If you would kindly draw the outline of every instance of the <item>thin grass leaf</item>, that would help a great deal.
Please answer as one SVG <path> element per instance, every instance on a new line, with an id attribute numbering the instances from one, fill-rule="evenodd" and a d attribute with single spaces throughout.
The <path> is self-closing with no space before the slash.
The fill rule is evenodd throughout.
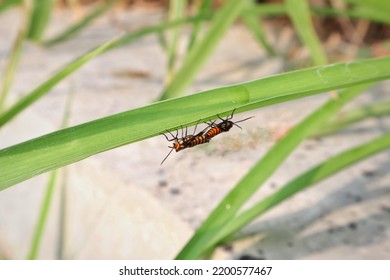
<path id="1" fill-rule="evenodd" d="M 390 18 L 388 17 L 381 17 L 381 15 L 376 13 L 373 13 L 368 10 L 364 9 L 360 9 L 359 7 L 352 7 L 346 10 L 341 10 L 335 9 L 331 7 L 311 7 L 311 11 L 316 14 L 320 16 L 335 16 L 333 17 L 339 16 L 347 18 L 364 19 L 365 19 L 376 22 L 389 24 L 390 22 Z"/>
<path id="2" fill-rule="evenodd" d="M 258 42 L 265 50 L 269 55 L 275 55 L 275 52 L 272 46 L 267 41 L 260 16 L 253 13 L 245 13 L 245 12 L 241 14 L 241 16 L 242 20 L 253 34 L 255 38 Z M 247 9 L 250 10 L 256 7 L 257 5 L 252 1 L 248 1 L 247 4 Z"/>
<path id="3" fill-rule="evenodd" d="M 28 6 L 24 5 L 23 9 L 24 15 L 24 22 L 15 40 L 10 53 L 8 62 L 6 66 L 5 71 L 3 78 L 2 83 L 0 94 L 0 114 L 2 113 L 5 106 L 8 94 L 13 82 L 17 67 L 19 63 L 22 52 L 23 44 L 26 38 L 28 25 L 30 21 L 30 13 L 28 10 Z"/>
<path id="4" fill-rule="evenodd" d="M 374 13 L 380 14 L 387 18 L 390 13 L 390 6 L 388 1 L 386 0 L 368 0 L 370 1 L 364 0 L 344 0 L 344 2 L 355 4 L 364 8 L 364 9 L 368 9 Z"/>
<path id="5" fill-rule="evenodd" d="M 27 258 L 31 260 L 37 259 L 39 252 L 41 242 L 47 222 L 47 218 L 49 214 L 51 204 L 52 204 L 53 197 L 55 186 L 57 182 L 57 170 L 53 170 L 50 174 L 49 180 L 42 203 L 40 212 L 33 237 L 33 238 Z M 70 115 L 70 110 L 73 94 L 71 91 L 68 95 L 67 101 L 65 105 L 64 115 L 62 121 L 61 128 L 67 127 Z"/>
<path id="6" fill-rule="evenodd" d="M 6 0 L 1 3 L 0 4 L 0 13 L 14 6 L 22 4 L 22 0 Z"/>
<path id="7" fill-rule="evenodd" d="M 287 9 L 285 5 L 277 4 L 267 4 L 266 3 L 259 5 L 255 5 L 254 7 L 248 8 L 243 9 L 242 13 L 248 13 L 257 15 L 262 16 L 275 16 L 286 15 L 287 13 Z"/>
<path id="8" fill-rule="evenodd" d="M 160 102 L 93 121 L 45 135 L 0 151 L 0 190 L 47 171 L 55 169 L 107 150 L 158 135 L 163 131 L 191 125 L 203 120 L 215 119 L 217 114 L 224 116 L 230 114 L 233 109 L 237 108 L 236 113 L 251 109 L 258 108 L 316 94 L 327 91 L 390 78 L 390 57 L 385 58 L 373 59 L 322 66 L 268 77 L 246 83 L 211 90 L 193 95 Z"/>
<path id="9" fill-rule="evenodd" d="M 116 43 L 113 44 L 109 49 L 110 49 L 122 46 L 132 42 L 144 36 L 156 33 L 160 33 L 166 30 L 174 28 L 186 24 L 195 23 L 201 21 L 212 19 L 212 15 L 208 14 L 207 15 L 203 15 L 195 17 L 187 18 L 170 22 L 166 22 L 156 25 L 144 28 L 135 32 L 125 35 L 119 38 Z"/>
<path id="10" fill-rule="evenodd" d="M 341 10 L 335 9 L 331 7 L 318 7 L 310 6 L 310 11 L 320 16 L 340 16 L 352 18 L 365 19 L 382 23 L 390 23 L 390 18 L 386 15 L 379 14 L 363 7 L 359 6 L 350 7 L 349 9 L 345 10 Z M 287 10 L 284 5 L 276 4 L 262 4 L 258 5 L 252 9 L 245 9 L 242 13 L 247 13 L 254 14 L 262 16 L 282 16 L 287 14 Z"/>
<path id="11" fill-rule="evenodd" d="M 26 95 L 17 102 L 12 107 L 5 111 L 0 116 L 0 127 L 4 125 L 20 113 L 26 108 L 46 94 L 57 84 L 75 71 L 91 59 L 103 52 L 112 46 L 116 41 L 112 40 L 95 49 L 91 51 L 62 68 L 62 69 L 49 79 L 40 85 L 35 89 L 31 92 Z"/>
<path id="12" fill-rule="evenodd" d="M 174 71 L 175 67 L 178 48 L 178 40 L 180 36 L 181 28 L 177 27 L 170 31 L 170 37 L 168 47 L 168 68 L 167 81 L 170 81 L 174 75 Z M 169 11 L 169 21 L 173 21 L 178 20 L 184 18 L 184 14 L 187 2 L 182 0 L 170 0 Z"/>
<path id="13" fill-rule="evenodd" d="M 390 115 L 390 102 L 382 102 L 378 103 L 369 105 L 342 113 L 328 122 L 323 126 L 318 129 L 312 136 L 317 137 L 324 136 L 335 132 L 345 128 L 350 125 L 370 117 L 378 117 L 386 115 Z"/>
<path id="14" fill-rule="evenodd" d="M 345 0 L 343 1 L 354 5 L 350 8 L 356 13 L 358 13 L 363 14 L 369 17 L 375 18 L 377 21 L 385 23 L 389 23 L 390 21 L 389 16 L 390 12 L 390 8 L 389 1 L 385 0 L 372 0 L 368 1 L 364 0 Z"/>
<path id="15" fill-rule="evenodd" d="M 67 189 L 68 182 L 67 178 L 68 174 L 66 168 L 64 168 L 62 174 L 62 178 L 60 188 L 59 214 L 58 223 L 58 238 L 57 255 L 57 259 L 61 260 L 66 258 L 65 257 L 66 234 L 67 218 L 68 194 Z M 60 126 L 64 128 L 69 126 L 68 125 L 71 113 L 71 104 L 73 103 L 74 91 L 74 87 L 72 86 L 69 92 L 67 102 L 65 106 L 65 110 L 62 124 Z"/>
<path id="16" fill-rule="evenodd" d="M 174 80 L 169 84 L 162 94 L 161 99 L 162 100 L 180 96 L 192 81 L 198 72 L 212 53 L 228 28 L 238 16 L 246 1 L 242 1 L 228 0 L 224 5 L 214 16 L 209 29 L 202 41 L 195 45 L 185 59 L 182 66 L 177 73 Z"/>
<path id="17" fill-rule="evenodd" d="M 200 31 L 201 30 L 203 21 L 202 22 L 201 20 L 194 23 L 191 33 L 187 49 L 187 52 L 189 52 L 195 44 L 197 41 Z M 207 15 L 212 13 L 212 0 L 205 0 L 200 2 L 200 4 L 196 3 L 194 3 L 198 5 L 198 11 L 196 16 L 202 16 Z"/>
<path id="18" fill-rule="evenodd" d="M 68 218 L 67 213 L 68 213 L 67 209 L 69 204 L 68 191 L 68 175 L 67 168 L 63 168 L 62 177 L 60 189 L 59 215 L 58 236 L 58 245 L 56 255 L 58 255 L 56 259 L 61 260 L 66 259 L 66 242 L 67 224 Z"/>
<path id="19" fill-rule="evenodd" d="M 317 183 L 328 178 L 350 166 L 378 153 L 390 148 L 390 132 L 369 142 L 343 152 L 327 160 L 305 172 L 288 183 L 275 193 L 267 197 L 249 209 L 240 214 L 234 219 L 227 223 L 217 238 L 218 240 L 222 240 L 238 231 L 255 219 L 262 215 L 267 211 L 276 206 L 285 200 L 291 197 L 300 191 L 313 186 Z"/>
<path id="20" fill-rule="evenodd" d="M 53 0 L 34 0 L 33 5 L 32 14 L 30 23 L 30 27 L 28 31 L 27 37 L 32 40 L 38 42 L 40 42 L 42 38 L 44 32 L 49 21 L 51 15 L 53 4 Z"/>
<path id="21" fill-rule="evenodd" d="M 194 259 L 198 258 L 208 249 L 215 245 L 219 240 L 218 238 L 225 225 L 235 217 L 239 210 L 245 203 L 261 186 L 307 136 L 328 119 L 344 105 L 358 95 L 362 90 L 366 89 L 367 85 L 362 85 L 349 89 L 343 93 L 338 100 L 330 100 L 310 115 L 297 125 L 281 140 L 274 145 L 263 158 L 254 165 L 251 169 L 219 204 L 202 224 L 195 234 L 178 255 L 176 259 Z"/>
<path id="22" fill-rule="evenodd" d="M 326 64 L 327 60 L 319 40 L 314 29 L 312 21 L 308 4 L 306 0 L 286 0 L 285 3 L 287 10 L 287 12 L 294 25 L 294 26 L 300 37 L 305 46 L 309 49 L 313 60 L 315 65 L 321 65 Z"/>
<path id="23" fill-rule="evenodd" d="M 104 3 L 100 5 L 92 11 L 85 17 L 82 20 L 71 26 L 63 32 L 53 38 L 47 40 L 42 43 L 47 46 L 52 46 L 56 44 L 60 43 L 74 36 L 85 28 L 89 25 L 96 19 L 102 15 L 110 10 L 114 5 L 115 4 L 121 0 L 109 0 L 104 2 Z"/>
<path id="24" fill-rule="evenodd" d="M 57 176 L 57 170 L 51 172 L 48 184 L 46 189 L 44 198 L 42 204 L 38 220 L 31 245 L 27 258 L 28 259 L 33 260 L 37 258 L 39 251 L 40 244 L 41 242 L 45 227 L 47 218 L 53 195 L 55 185 Z"/>

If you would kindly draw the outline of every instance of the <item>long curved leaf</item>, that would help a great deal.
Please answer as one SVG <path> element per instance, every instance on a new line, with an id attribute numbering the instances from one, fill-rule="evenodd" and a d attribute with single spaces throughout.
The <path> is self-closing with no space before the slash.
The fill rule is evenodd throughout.
<path id="1" fill-rule="evenodd" d="M 95 154 L 117 147 L 157 135 L 166 129 L 174 129 L 184 125 L 195 124 L 199 119 L 207 120 L 219 113 L 229 114 L 234 108 L 238 108 L 237 112 L 270 105 L 311 95 L 326 91 L 390 78 L 390 57 L 371 59 L 353 62 L 334 64 L 286 73 L 228 87 L 214 89 L 193 95 L 156 103 L 150 105 L 100 119 L 51 133 L 11 147 L 0 150 L 0 190 L 44 172 L 75 162 Z"/>

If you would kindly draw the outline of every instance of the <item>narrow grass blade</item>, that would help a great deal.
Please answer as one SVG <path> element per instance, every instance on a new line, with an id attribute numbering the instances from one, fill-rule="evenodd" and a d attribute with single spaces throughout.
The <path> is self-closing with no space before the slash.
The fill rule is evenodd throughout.
<path id="1" fill-rule="evenodd" d="M 48 134 L 17 145 L 0 150 L 0 190 L 44 172 L 55 169 L 107 150 L 158 135 L 167 129 L 172 130 L 180 127 L 194 124 L 200 120 L 208 120 L 216 117 L 216 113 L 222 116 L 228 115 L 233 109 L 237 108 L 236 113 L 251 109 L 267 106 L 327 91 L 390 78 L 390 57 L 386 58 L 370 59 L 352 62 L 335 64 L 296 71 L 268 77 L 246 83 L 215 89 L 184 97 L 156 103 Z"/>
<path id="2" fill-rule="evenodd" d="M 320 16 L 341 16 L 353 18 L 363 19 L 367 19 L 373 21 L 384 23 L 390 23 L 390 18 L 382 13 L 377 13 L 364 7 L 360 6 L 353 6 L 346 10 L 338 10 L 331 7 L 318 7 L 310 6 L 310 11 Z M 246 9 L 242 12 L 247 13 L 255 14 L 263 16 L 282 16 L 287 14 L 287 10 L 285 6 L 280 4 L 262 4 L 252 9 Z"/>
<path id="3" fill-rule="evenodd" d="M 344 1 L 353 5 L 354 7 L 353 9 L 373 16 L 383 22 L 385 22 L 389 23 L 389 19 L 390 9 L 389 1 L 385 0 L 369 0 L 371 1 L 363 0 L 344 0 Z"/>
<path id="4" fill-rule="evenodd" d="M 369 0 L 371 1 L 363 0 L 344 0 L 344 2 L 347 2 L 353 4 L 358 4 L 374 10 L 377 12 L 385 12 L 388 16 L 390 13 L 390 6 L 388 1 L 386 0 Z"/>
<path id="5" fill-rule="evenodd" d="M 32 40 L 38 42 L 40 42 L 42 37 L 50 18 L 53 5 L 53 0 L 34 0 L 33 8 L 32 13 L 30 24 L 30 28 L 29 28 L 27 37 Z"/>
<path id="6" fill-rule="evenodd" d="M 123 36 L 118 39 L 116 43 L 112 45 L 109 49 L 119 47 L 125 45 L 134 41 L 144 36 L 157 33 L 157 34 L 169 29 L 175 28 L 182 25 L 211 19 L 213 15 L 207 14 L 208 15 L 203 15 L 195 17 L 187 18 L 170 22 L 166 22 L 156 25 L 148 27 L 143 28 L 137 31 Z"/>
<path id="7" fill-rule="evenodd" d="M 26 38 L 27 30 L 30 19 L 29 17 L 30 13 L 28 9 L 27 5 L 25 5 L 23 10 L 24 14 L 24 22 L 15 40 L 10 53 L 8 62 L 6 66 L 5 71 L 3 78 L 2 83 L 0 94 L 0 114 L 2 113 L 5 106 L 9 90 L 10 90 L 15 74 L 22 52 L 23 44 Z"/>
<path id="8" fill-rule="evenodd" d="M 0 4 L 0 13 L 12 7 L 17 5 L 22 4 L 22 0 L 6 0 L 1 3 Z"/>
<path id="9" fill-rule="evenodd" d="M 297 177 L 288 183 L 275 193 L 267 197 L 229 222 L 225 226 L 216 239 L 220 241 L 236 232 L 267 211 L 300 191 L 312 186 L 321 181 L 326 179 L 331 176 L 368 157 L 373 156 L 378 153 L 390 148 L 390 132 L 382 136 L 362 145 L 353 148 L 334 156 Z"/>
<path id="10" fill-rule="evenodd" d="M 342 113 L 328 122 L 323 126 L 318 129 L 312 136 L 316 137 L 327 135 L 333 133 L 342 129 L 350 125 L 370 117 L 378 117 L 386 115 L 390 115 L 390 102 L 385 102 L 379 103 L 369 105 Z"/>
<path id="11" fill-rule="evenodd" d="M 53 195 L 55 185 L 57 176 L 57 170 L 51 172 L 48 184 L 46 189 L 39 216 L 37 225 L 34 234 L 31 247 L 29 252 L 27 258 L 28 259 L 32 260 L 37 258 L 39 251 L 40 244 L 42 239 L 47 218 Z"/>
<path id="12" fill-rule="evenodd" d="M 0 116 L 0 127 L 4 125 L 30 105 L 49 92 L 49 90 L 65 78 L 71 74 L 91 59 L 103 52 L 113 45 L 115 43 L 115 39 L 91 51 L 62 68 L 62 69 L 49 79 L 40 85 L 35 89 L 31 92 L 26 95 L 17 102 L 12 107 L 5 111 Z"/>
<path id="13" fill-rule="evenodd" d="M 48 185 L 47 185 L 43 201 L 41 207 L 40 213 L 38 217 L 38 220 L 29 252 L 27 258 L 28 259 L 32 260 L 37 258 L 39 251 L 40 245 L 44 232 L 47 222 L 47 218 L 49 213 L 53 198 L 54 191 L 57 180 L 57 170 L 53 170 L 50 174 Z M 66 102 L 64 114 L 61 126 L 63 128 L 67 126 L 69 120 L 71 103 L 73 95 L 71 91 L 68 95 L 67 102 Z"/>
<path id="14" fill-rule="evenodd" d="M 62 178 L 60 188 L 59 214 L 58 223 L 58 238 L 57 255 L 57 259 L 61 260 L 65 258 L 66 241 L 67 223 L 67 209 L 69 201 L 68 198 L 68 193 L 67 189 L 68 185 L 68 173 L 66 168 L 64 168 L 62 173 Z M 62 124 L 62 128 L 68 127 L 68 123 L 70 118 L 71 112 L 71 106 L 73 102 L 74 90 L 73 85 L 70 90 L 65 108 L 64 116 Z"/>
<path id="15" fill-rule="evenodd" d="M 343 93 L 338 100 L 330 100 L 306 118 L 296 126 L 281 140 L 275 144 L 261 160 L 257 162 L 232 190 L 219 204 L 200 227 L 192 238 L 178 255 L 176 259 L 195 259 L 200 257 L 204 251 L 216 244 L 218 235 L 223 229 L 226 223 L 232 220 L 245 203 L 261 186 L 307 136 L 328 119 L 344 105 L 358 95 L 362 90 L 366 89 L 367 85 L 361 85 L 350 89 Z"/>
<path id="16" fill-rule="evenodd" d="M 247 13 L 254 14 L 262 16 L 277 16 L 286 15 L 287 13 L 287 9 L 285 5 L 277 4 L 267 4 L 263 3 L 265 4 L 255 5 L 254 7 L 248 8 L 243 9 L 243 13 Z"/>
<path id="17" fill-rule="evenodd" d="M 228 0 L 221 9 L 217 12 L 213 18 L 210 28 L 203 38 L 203 40 L 194 46 L 184 61 L 182 66 L 175 76 L 175 78 L 167 87 L 164 91 L 161 97 L 161 100 L 176 97 L 181 95 L 190 83 L 212 53 L 220 40 L 228 28 L 238 16 L 246 1 L 242 1 Z"/>
<path id="18" fill-rule="evenodd" d="M 78 33 L 85 28 L 90 24 L 96 19 L 108 11 L 113 7 L 113 5 L 120 1 L 121 0 L 110 0 L 106 1 L 91 12 L 85 17 L 82 20 L 71 26 L 63 32 L 53 38 L 47 40 L 42 43 L 47 46 L 52 46 L 56 44 L 60 43 L 70 38 Z"/>
<path id="19" fill-rule="evenodd" d="M 289 16 L 293 23 L 295 28 L 299 35 L 302 41 L 310 51 L 315 65 L 321 65 L 326 64 L 327 59 L 323 50 L 322 49 L 321 44 L 316 34 L 310 17 L 311 17 L 309 8 L 308 4 L 306 0 L 286 0 L 285 3 L 287 10 Z"/>
<path id="20" fill-rule="evenodd" d="M 189 52 L 195 44 L 196 41 L 197 43 L 198 36 L 202 26 L 203 21 L 199 21 L 195 22 L 191 33 L 187 49 L 187 52 Z M 193 4 L 198 5 L 198 9 L 197 16 L 202 16 L 213 13 L 212 12 L 212 0 L 203 0 L 205 1 L 201 1 L 201 3 L 195 3 Z"/>
<path id="21" fill-rule="evenodd" d="M 350 9 L 346 10 L 337 10 L 332 8 L 326 7 L 321 8 L 317 7 L 312 7 L 311 10 L 313 12 L 320 16 L 339 16 L 360 19 L 366 19 L 377 22 L 382 23 L 390 24 L 390 18 L 382 16 L 379 14 L 368 11 L 370 10 L 362 9 L 357 8 L 359 7 L 354 7 Z"/>
<path id="22" fill-rule="evenodd" d="M 242 20 L 253 34 L 255 38 L 259 43 L 265 50 L 269 55 L 275 55 L 275 52 L 273 48 L 268 42 L 266 38 L 264 28 L 263 30 L 262 22 L 260 16 L 253 13 L 248 13 L 243 12 L 241 15 Z M 250 10 L 256 8 L 257 5 L 252 1 L 248 1 L 246 9 Z"/>
<path id="23" fill-rule="evenodd" d="M 67 259 L 66 256 L 67 226 L 68 218 L 67 211 L 69 203 L 68 192 L 68 179 L 68 175 L 67 168 L 63 168 L 62 177 L 60 189 L 59 223 L 58 228 L 58 245 L 56 255 L 58 255 L 56 259 L 60 260 Z"/>
<path id="24" fill-rule="evenodd" d="M 181 30 L 180 26 L 172 29 L 169 37 L 168 50 L 168 62 L 167 81 L 170 81 L 174 75 L 174 71 L 175 67 L 178 48 L 178 40 L 180 36 Z M 173 21 L 178 20 L 184 18 L 184 14 L 187 2 L 182 0 L 170 0 L 169 13 L 169 21 Z"/>

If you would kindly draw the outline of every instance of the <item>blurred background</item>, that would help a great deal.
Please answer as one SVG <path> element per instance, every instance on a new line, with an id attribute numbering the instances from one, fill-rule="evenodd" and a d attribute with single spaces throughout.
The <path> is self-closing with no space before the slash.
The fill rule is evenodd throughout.
<path id="1" fill-rule="evenodd" d="M 280 73 L 331 63 L 386 56 L 390 54 L 390 3 L 386 0 L 262 0 L 258 1 L 114 0 L 101 1 L 85 0 L 2 0 L 0 4 L 0 62 L 1 80 L 0 113 L 6 112 L 36 88 L 80 56 L 114 38 L 121 38 L 115 47 L 92 59 L 83 66 L 32 97 L 21 113 L 0 125 L 0 149 L 58 130 L 150 104 L 157 101 L 253 80 Z M 260 158 L 295 125 L 330 98 L 337 98 L 337 93 L 332 92 L 271 106 L 236 115 L 237 120 L 255 116 L 211 143 L 171 155 L 161 167 L 160 163 L 169 151 L 166 139 L 161 135 L 102 153 L 52 172 L 40 175 L 0 192 L 0 259 L 173 259 L 215 206 Z M 385 151 L 295 196 L 264 215 L 215 251 L 210 258 L 221 259 L 390 259 L 390 153 Z M 306 140 L 283 164 L 255 195 L 251 203 L 277 190 L 292 178 L 330 156 L 389 131 L 389 81 L 374 85 L 350 104 L 340 116 L 363 108 L 366 113 L 357 118 L 346 129 Z M 175 92 L 170 87 L 179 80 L 187 85 L 184 90 Z M 188 65 L 188 57 L 193 53 L 199 55 Z"/>

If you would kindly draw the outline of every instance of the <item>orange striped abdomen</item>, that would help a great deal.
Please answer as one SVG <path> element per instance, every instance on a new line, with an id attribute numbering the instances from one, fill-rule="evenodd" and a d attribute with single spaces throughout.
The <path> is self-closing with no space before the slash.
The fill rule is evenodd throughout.
<path id="1" fill-rule="evenodd" d="M 191 140 L 192 141 L 187 142 L 188 147 L 193 147 L 197 145 L 203 144 L 207 142 L 211 139 L 207 138 L 206 134 L 201 134 L 199 135 L 198 135 Z"/>
<path id="2" fill-rule="evenodd" d="M 215 126 L 213 127 L 206 132 L 205 135 L 208 139 L 210 139 L 219 134 L 223 132 L 218 126 Z"/>

